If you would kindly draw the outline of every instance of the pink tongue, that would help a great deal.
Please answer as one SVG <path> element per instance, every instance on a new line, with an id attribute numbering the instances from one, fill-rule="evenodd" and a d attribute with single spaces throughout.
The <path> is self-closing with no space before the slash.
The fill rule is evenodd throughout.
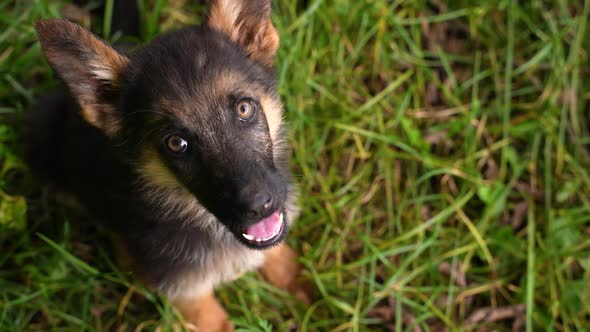
<path id="1" fill-rule="evenodd" d="M 279 211 L 277 211 L 268 217 L 251 226 L 248 227 L 246 231 L 247 234 L 254 237 L 256 239 L 266 239 L 278 233 L 282 224 Z"/>

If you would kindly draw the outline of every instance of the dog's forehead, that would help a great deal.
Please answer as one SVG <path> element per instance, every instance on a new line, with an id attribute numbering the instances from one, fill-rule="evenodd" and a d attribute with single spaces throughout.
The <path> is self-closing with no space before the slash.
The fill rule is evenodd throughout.
<path id="1" fill-rule="evenodd" d="M 173 92 L 191 89 L 195 86 L 201 86 L 205 87 L 219 78 L 243 78 L 248 73 L 254 73 L 258 71 L 255 64 L 250 61 L 242 49 L 229 41 L 223 35 L 211 30 L 194 28 L 182 30 L 159 37 L 133 55 L 130 68 L 130 81 L 150 89 L 169 90 Z"/>
<path id="2" fill-rule="evenodd" d="M 163 95 L 155 101 L 154 109 L 178 120 L 181 124 L 188 125 L 192 125 L 211 120 L 211 118 L 223 118 L 224 113 L 229 113 L 232 102 L 235 103 L 238 99 L 247 97 L 257 100 L 274 98 L 269 92 L 268 88 L 255 81 L 250 80 L 247 76 L 238 71 L 227 70 L 219 72 L 217 75 L 212 75 L 208 77 L 202 77 L 202 80 L 194 80 L 190 85 L 186 85 L 173 90 L 171 94 L 167 95 Z"/>
<path id="3" fill-rule="evenodd" d="M 220 34 L 206 30 L 185 30 L 155 41 L 139 54 L 130 82 L 138 88 L 132 90 L 150 99 L 144 101 L 144 107 L 153 108 L 152 119 L 165 120 L 173 119 L 181 126 L 189 128 L 201 125 L 211 126 L 211 120 L 222 120 L 231 110 L 231 104 L 241 98 L 248 97 L 261 102 L 276 99 L 274 73 L 250 60 L 243 51 Z"/>

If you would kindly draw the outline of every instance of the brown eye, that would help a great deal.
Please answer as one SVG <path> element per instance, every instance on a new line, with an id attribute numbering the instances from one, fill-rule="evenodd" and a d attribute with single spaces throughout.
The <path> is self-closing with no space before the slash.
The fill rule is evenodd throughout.
<path id="1" fill-rule="evenodd" d="M 245 99 L 240 100 L 237 105 L 236 110 L 241 121 L 247 121 L 251 119 L 255 115 L 256 111 L 256 106 L 254 102 L 250 99 L 245 98 Z"/>
<path id="2" fill-rule="evenodd" d="M 184 139 L 181 137 L 177 135 L 171 135 L 167 137 L 165 142 L 167 147 L 170 152 L 177 154 L 181 153 L 186 151 L 188 147 L 188 142 Z"/>

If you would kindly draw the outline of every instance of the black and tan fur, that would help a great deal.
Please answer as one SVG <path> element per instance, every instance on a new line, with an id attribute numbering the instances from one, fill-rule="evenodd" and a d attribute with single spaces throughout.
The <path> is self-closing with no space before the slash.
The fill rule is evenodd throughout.
<path id="1" fill-rule="evenodd" d="M 258 268 L 272 284 L 292 291 L 301 298 L 306 297 L 294 279 L 299 269 L 295 254 L 281 242 L 286 232 L 267 246 L 259 247 L 240 238 L 240 231 L 275 210 L 283 212 L 289 227 L 298 213 L 288 168 L 288 150 L 280 100 L 272 67 L 279 42 L 278 35 L 270 20 L 270 0 L 216 0 L 212 3 L 208 21 L 201 26 L 187 28 L 161 36 L 132 54 L 123 55 L 83 28 L 63 20 L 41 20 L 36 26 L 43 51 L 49 63 L 67 86 L 69 92 L 59 92 L 40 100 L 33 111 L 28 155 L 34 171 L 56 189 L 72 195 L 89 211 L 117 235 L 140 278 L 172 300 L 190 323 L 204 331 L 229 331 L 233 328 L 212 293 L 216 286 Z M 165 138 L 175 134 L 185 138 L 189 145 L 187 154 L 173 155 L 166 150 Z M 236 103 L 246 98 L 258 108 L 254 119 L 246 123 L 235 116 Z M 248 208 L 256 205 L 248 200 L 263 191 L 270 196 L 263 209 Z"/>

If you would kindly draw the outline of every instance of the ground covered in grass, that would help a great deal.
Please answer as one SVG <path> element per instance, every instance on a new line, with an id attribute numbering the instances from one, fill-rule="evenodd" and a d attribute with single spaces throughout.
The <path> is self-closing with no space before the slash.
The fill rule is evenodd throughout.
<path id="1" fill-rule="evenodd" d="M 246 331 L 407 331 L 511 330 L 590 331 L 590 183 L 589 122 L 590 110 L 589 21 L 590 1 L 391 1 L 313 1 L 275 1 L 274 21 L 283 39 L 277 64 L 280 87 L 291 126 L 292 162 L 300 188 L 303 214 L 288 240 L 302 255 L 305 273 L 317 288 L 313 303 L 308 307 L 262 282 L 254 272 L 217 292 L 237 326 Z M 112 40 L 106 22 L 52 0 L 10 1 L 0 2 L 0 331 L 174 331 L 180 326 L 170 305 L 117 271 L 105 231 L 92 226 L 86 215 L 59 205 L 31 177 L 22 159 L 22 118 L 33 97 L 57 84 L 37 44 L 32 24 L 38 18 L 66 16 L 91 26 L 98 34 Z M 191 1 L 143 1 L 143 41 L 162 31 L 199 21 L 204 6 L 183 4 Z"/>

